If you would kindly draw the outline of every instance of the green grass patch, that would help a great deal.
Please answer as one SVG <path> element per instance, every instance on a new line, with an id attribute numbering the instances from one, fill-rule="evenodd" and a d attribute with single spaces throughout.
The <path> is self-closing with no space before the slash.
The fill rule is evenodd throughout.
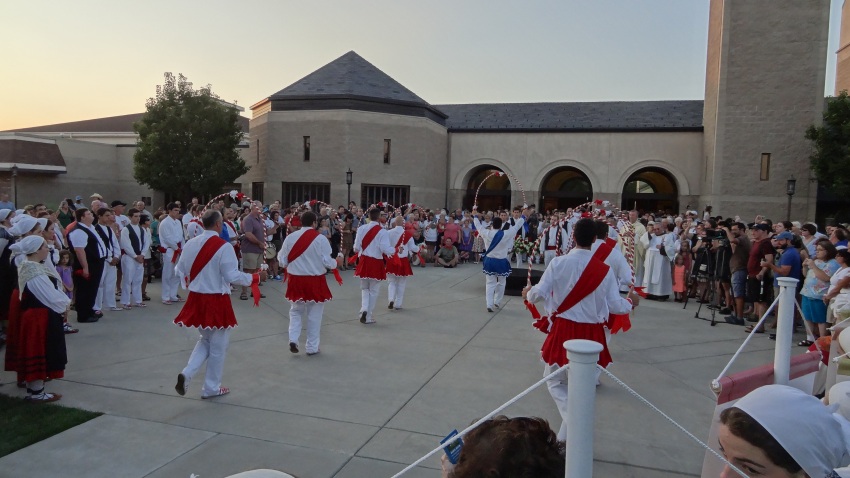
<path id="1" fill-rule="evenodd" d="M 7 455 L 99 416 L 103 414 L 79 409 L 60 406 L 55 402 L 48 404 L 37 404 L 29 403 L 22 399 L 0 394 L 0 457 Z"/>

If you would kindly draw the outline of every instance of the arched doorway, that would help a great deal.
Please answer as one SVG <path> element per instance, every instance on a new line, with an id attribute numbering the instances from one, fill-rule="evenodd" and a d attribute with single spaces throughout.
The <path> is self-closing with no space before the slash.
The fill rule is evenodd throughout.
<path id="1" fill-rule="evenodd" d="M 624 186 L 622 197 L 622 210 L 636 209 L 642 212 L 654 212 L 661 211 L 673 213 L 678 213 L 679 208 L 678 197 L 678 187 L 672 175 L 664 169 L 651 167 L 638 170 L 629 177 Z"/>
<path id="2" fill-rule="evenodd" d="M 560 167 L 549 172 L 543 181 L 540 189 L 541 193 L 538 210 L 543 211 L 556 209 L 563 210 L 591 201 L 593 194 L 592 186 L 588 177 L 578 169 L 571 167 Z"/>
<path id="3" fill-rule="evenodd" d="M 486 165 L 476 168 L 472 173 L 469 180 L 463 202 L 463 209 L 471 210 L 475 197 L 476 190 L 481 185 L 478 195 L 478 210 L 483 212 L 510 208 L 511 190 L 510 179 L 506 176 L 493 176 L 484 181 L 489 175 L 495 171 L 502 172 L 502 170 L 493 166 Z"/>

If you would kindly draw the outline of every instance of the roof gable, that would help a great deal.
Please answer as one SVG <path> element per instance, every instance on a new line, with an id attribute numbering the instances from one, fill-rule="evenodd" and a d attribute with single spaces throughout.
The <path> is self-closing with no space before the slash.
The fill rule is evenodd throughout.
<path id="1" fill-rule="evenodd" d="M 424 105 L 428 103 L 353 51 L 350 51 L 294 83 L 272 95 L 270 99 L 298 99 L 337 96 L 371 98 Z"/>
<path id="2" fill-rule="evenodd" d="M 130 114 L 55 124 L 10 130 L 14 132 L 39 133 L 135 133 L 133 124 L 141 119 L 145 113 Z M 249 133 L 249 119 L 240 115 L 238 121 L 241 128 L 245 133 Z"/>

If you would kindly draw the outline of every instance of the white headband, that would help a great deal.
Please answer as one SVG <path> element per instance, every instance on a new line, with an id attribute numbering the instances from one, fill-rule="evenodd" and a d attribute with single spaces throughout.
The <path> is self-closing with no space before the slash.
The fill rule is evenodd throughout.
<path id="1" fill-rule="evenodd" d="M 835 469 L 850 464 L 850 454 L 847 449 L 850 442 L 850 423 L 840 415 L 834 414 L 816 398 L 798 389 L 783 385 L 769 385 L 758 388 L 734 404 L 735 407 L 743 411 L 764 427 L 803 469 L 808 476 L 815 478 L 826 477 Z"/>
<path id="2" fill-rule="evenodd" d="M 11 251 L 18 254 L 29 255 L 38 251 L 45 242 L 43 238 L 37 234 L 33 236 L 28 236 L 13 244 L 9 247 Z"/>

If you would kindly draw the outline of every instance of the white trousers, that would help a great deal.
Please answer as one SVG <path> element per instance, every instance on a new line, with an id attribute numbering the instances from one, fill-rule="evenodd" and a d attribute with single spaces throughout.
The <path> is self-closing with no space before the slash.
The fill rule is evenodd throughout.
<path id="1" fill-rule="evenodd" d="M 488 308 L 492 308 L 496 305 L 500 305 L 504 295 L 506 281 L 506 277 L 493 275 L 485 275 L 486 281 L 486 302 Z"/>
<path id="2" fill-rule="evenodd" d="M 174 254 L 174 250 L 168 249 L 164 255 L 163 253 L 162 288 L 161 296 L 163 301 L 173 301 L 177 300 L 177 292 L 179 284 L 179 279 L 175 273 L 175 268 L 176 264 L 172 263 L 172 258 Z"/>
<path id="3" fill-rule="evenodd" d="M 360 313 L 367 311 L 367 316 L 366 320 L 370 322 L 373 320 L 372 317 L 375 306 L 380 289 L 380 281 L 373 279 L 367 279 L 363 278 L 360 279 L 361 285 L 361 306 Z"/>
<path id="4" fill-rule="evenodd" d="M 403 304 L 404 294 L 407 280 L 407 276 L 397 276 L 389 274 L 387 275 L 388 281 L 388 302 L 394 303 L 394 308 L 402 308 Z"/>
<path id="5" fill-rule="evenodd" d="M 226 352 L 229 343 L 230 329 L 199 329 L 200 337 L 182 373 L 189 381 L 197 374 L 206 360 L 206 368 L 204 384 L 202 388 L 202 396 L 217 395 L 221 386 L 221 381 Z"/>
<path id="6" fill-rule="evenodd" d="M 568 377 L 568 367 L 546 382 L 549 392 L 555 403 L 561 416 L 562 420 L 557 436 L 559 441 L 564 441 L 567 437 L 567 409 L 568 389 L 567 385 Z M 560 368 L 557 364 L 552 365 L 545 365 L 544 372 L 545 377 Z M 601 371 L 598 367 L 596 370 L 596 379 L 598 385 Z"/>
<path id="7" fill-rule="evenodd" d="M 315 353 L 319 351 L 320 337 L 320 331 L 323 314 L 324 303 L 317 303 L 300 301 L 291 303 L 289 315 L 290 320 L 289 327 L 289 342 L 298 344 L 299 339 L 302 327 L 302 320 L 306 317 L 306 330 L 307 334 L 306 347 L 306 353 Z"/>
<path id="8" fill-rule="evenodd" d="M 547 250 L 543 252 L 544 261 L 545 265 L 549 265 L 556 256 L 557 258 L 557 251 L 553 250 Z"/>
<path id="9" fill-rule="evenodd" d="M 116 307 L 115 295 L 116 293 L 117 267 L 104 262 L 104 268 L 93 309 L 96 311 L 102 311 L 103 306 L 110 308 Z"/>
<path id="10" fill-rule="evenodd" d="M 141 289 L 144 273 L 144 264 L 141 264 L 128 255 L 124 255 L 121 259 L 122 269 L 122 292 L 121 299 L 122 305 L 138 304 L 142 303 L 142 294 Z"/>

